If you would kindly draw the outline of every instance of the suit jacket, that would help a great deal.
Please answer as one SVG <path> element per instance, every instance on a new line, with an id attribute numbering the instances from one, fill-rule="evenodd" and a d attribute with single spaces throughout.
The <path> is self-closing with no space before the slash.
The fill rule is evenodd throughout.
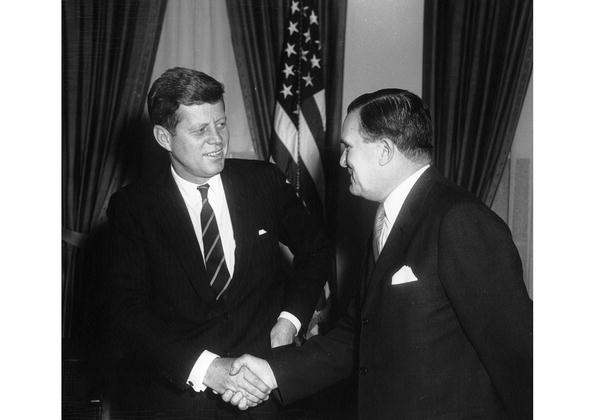
<path id="1" fill-rule="evenodd" d="M 366 273 L 360 292 L 337 327 L 324 336 L 314 338 L 300 348 L 284 349 L 274 353 L 270 360 L 283 402 L 291 402 L 353 373 L 358 374 L 358 417 L 362 419 L 395 419 L 532 418 L 532 305 L 523 282 L 521 262 L 507 225 L 476 198 L 455 186 L 431 167 L 418 180 L 406 199 L 376 264 L 368 257 Z M 405 266 L 410 267 L 418 281 L 392 285 L 392 277 Z"/>
<path id="2" fill-rule="evenodd" d="M 306 327 L 330 269 L 330 249 L 319 220 L 308 213 L 297 197 L 294 190 L 275 166 L 264 162 L 227 159 L 221 175 L 236 242 L 234 275 L 222 298 L 217 301 L 207 279 L 203 258 L 186 206 L 168 167 L 159 178 L 125 187 L 112 196 L 107 213 L 112 236 L 111 248 L 112 258 L 108 280 L 112 286 L 111 311 L 124 356 L 117 369 L 119 385 L 114 397 L 122 407 L 131 408 L 136 406 L 160 408 L 194 406 L 210 393 L 193 393 L 186 384 L 187 378 L 200 353 L 206 349 L 222 356 L 238 356 L 246 352 L 267 356 L 270 352 L 270 331 L 282 310 L 290 311 Z M 293 270 L 286 272 L 278 242 L 285 243 L 294 254 Z"/>

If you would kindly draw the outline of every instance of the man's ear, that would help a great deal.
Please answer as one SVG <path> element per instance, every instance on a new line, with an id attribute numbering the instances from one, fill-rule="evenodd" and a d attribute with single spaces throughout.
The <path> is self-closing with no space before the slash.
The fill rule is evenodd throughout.
<path id="1" fill-rule="evenodd" d="M 379 163 L 381 167 L 389 163 L 393 158 L 395 154 L 396 145 L 393 141 L 387 138 L 381 138 L 378 145 L 380 149 Z"/>
<path id="2" fill-rule="evenodd" d="M 156 140 L 160 146 L 167 150 L 171 152 L 171 146 L 172 136 L 170 132 L 164 127 L 160 125 L 155 125 L 153 128 L 153 133 Z"/>

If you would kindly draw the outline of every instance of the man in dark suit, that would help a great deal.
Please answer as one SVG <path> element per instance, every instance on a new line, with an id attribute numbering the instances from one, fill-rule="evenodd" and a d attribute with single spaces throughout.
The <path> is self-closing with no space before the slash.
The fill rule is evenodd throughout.
<path id="1" fill-rule="evenodd" d="M 504 418 L 527 419 L 532 417 L 532 305 L 523 282 L 521 262 L 507 225 L 479 200 L 442 177 L 430 164 L 432 147 L 430 118 L 427 108 L 417 96 L 400 89 L 386 89 L 360 96 L 350 104 L 342 132 L 343 152 L 340 163 L 350 172 L 350 193 L 379 203 L 364 276 L 359 293 L 338 325 L 326 335 L 314 338 L 301 347 L 280 349 L 266 361 L 246 355 L 235 361 L 232 367 L 248 366 L 273 388 L 277 387 L 283 402 L 292 402 L 353 373 L 358 375 L 358 419 L 500 419 Z M 228 401 L 234 393 L 227 391 L 222 398 Z"/>
<path id="2" fill-rule="evenodd" d="M 112 260 L 108 279 L 112 286 L 111 311 L 123 354 L 116 370 L 117 376 L 112 394 L 112 415 L 123 417 L 162 416 L 169 419 L 191 414 L 194 418 L 221 418 L 243 416 L 250 418 L 274 418 L 273 400 L 243 413 L 223 402 L 206 388 L 221 393 L 228 388 L 242 394 L 235 402 L 244 409 L 268 398 L 269 388 L 246 369 L 238 376 L 229 376 L 231 357 L 248 351 L 267 358 L 273 347 L 290 344 L 301 327 L 307 325 L 330 269 L 330 249 L 319 220 L 308 213 L 291 186 L 275 166 L 265 162 L 226 159 L 229 137 L 221 84 L 206 74 L 191 69 L 175 68 L 167 71 L 153 83 L 148 96 L 148 108 L 156 141 L 169 153 L 171 163 L 160 176 L 124 187 L 111 198 L 108 215 L 112 238 Z M 286 244 L 295 256 L 290 274 L 285 274 L 278 242 Z"/>

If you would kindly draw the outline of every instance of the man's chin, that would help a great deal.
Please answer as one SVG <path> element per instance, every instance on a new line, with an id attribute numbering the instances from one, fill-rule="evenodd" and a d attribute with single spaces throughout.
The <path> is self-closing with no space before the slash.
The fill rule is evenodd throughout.
<path id="1" fill-rule="evenodd" d="M 202 178 L 207 180 L 221 173 L 224 168 L 224 159 L 222 159 L 219 162 L 211 161 L 206 165 L 204 161 L 200 169 L 193 173 L 194 177 Z"/>
<path id="2" fill-rule="evenodd" d="M 349 191 L 352 195 L 356 196 L 360 196 L 361 194 L 361 192 L 359 188 L 352 183 L 349 186 Z"/>
<path id="3" fill-rule="evenodd" d="M 226 158 L 222 157 L 220 158 L 215 160 L 211 160 L 209 163 L 209 171 L 213 174 L 212 176 L 216 175 L 222 171 L 225 165 L 225 159 Z"/>

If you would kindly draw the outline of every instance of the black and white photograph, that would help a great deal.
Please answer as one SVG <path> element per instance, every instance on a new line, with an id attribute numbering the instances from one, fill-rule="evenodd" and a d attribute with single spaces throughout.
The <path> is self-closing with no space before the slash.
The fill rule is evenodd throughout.
<path id="1" fill-rule="evenodd" d="M 6 266 L 25 297 L 29 312 L 14 326 L 10 350 L 21 359 L 13 387 L 45 395 L 31 406 L 15 402 L 7 418 L 118 419 L 258 419 L 316 420 L 588 418 L 589 386 L 573 377 L 591 378 L 591 335 L 582 324 L 590 315 L 591 246 L 569 236 L 590 237 L 592 207 L 586 197 L 590 153 L 587 109 L 592 108 L 565 93 L 592 98 L 592 83 L 580 83 L 593 67 L 583 47 L 588 25 L 576 5 L 548 11 L 528 0 L 62 0 L 33 15 L 49 24 L 46 42 L 56 48 L 43 51 L 43 25 L 25 37 L 19 55 L 40 54 L 23 62 L 20 82 L 17 62 L 5 66 L 5 79 L 18 93 L 15 139 L 30 137 L 26 154 L 13 154 L 4 178 L 25 201 L 23 208 L 13 207 L 14 250 L 25 249 Z M 576 18 L 562 37 L 552 33 L 551 20 L 558 15 Z M 27 219 L 44 226 L 36 240 Z M 545 52 L 561 69 L 535 59 Z M 545 68 L 564 80 L 545 80 Z M 34 90 L 40 85 L 38 95 L 25 94 L 18 86 Z M 35 113 L 51 120 L 51 125 L 36 121 Z"/>

